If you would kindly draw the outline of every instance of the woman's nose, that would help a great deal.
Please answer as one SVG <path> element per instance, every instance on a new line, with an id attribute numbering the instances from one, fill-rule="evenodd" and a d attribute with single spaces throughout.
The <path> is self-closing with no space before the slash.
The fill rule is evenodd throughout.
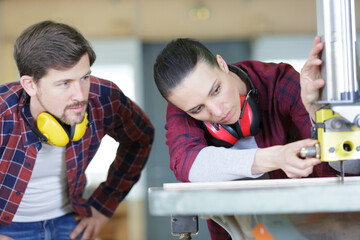
<path id="1" fill-rule="evenodd" d="M 220 117 L 222 114 L 222 110 L 220 104 L 212 103 L 214 104 L 212 104 L 209 106 L 211 114 L 216 117 Z"/>

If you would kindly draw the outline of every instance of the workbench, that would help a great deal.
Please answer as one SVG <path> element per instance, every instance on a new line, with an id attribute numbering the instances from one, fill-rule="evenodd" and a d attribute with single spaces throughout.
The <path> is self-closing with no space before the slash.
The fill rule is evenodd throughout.
<path id="1" fill-rule="evenodd" d="M 340 179 L 336 177 L 326 178 L 280 179 L 246 180 L 219 182 L 185 183 L 165 183 L 162 188 L 149 188 L 149 210 L 152 215 L 161 216 L 183 217 L 188 216 L 192 219 L 199 217 L 213 220 L 223 227 L 229 233 L 233 240 L 256 239 L 274 239 L 278 240 L 303 239 L 360 239 L 360 177 L 345 177 L 344 183 L 340 183 Z"/>

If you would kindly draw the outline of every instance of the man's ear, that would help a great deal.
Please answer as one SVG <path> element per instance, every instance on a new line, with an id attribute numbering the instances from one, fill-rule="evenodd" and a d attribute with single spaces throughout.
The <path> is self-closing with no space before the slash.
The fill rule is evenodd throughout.
<path id="1" fill-rule="evenodd" d="M 33 77 L 26 75 L 22 75 L 20 79 L 20 82 L 22 86 L 26 92 L 30 97 L 35 96 L 37 91 L 36 89 L 36 85 L 34 81 Z"/>
<path id="2" fill-rule="evenodd" d="M 218 64 L 220 68 L 221 69 L 227 73 L 228 71 L 229 73 L 229 69 L 227 64 L 223 58 L 219 55 L 216 55 L 216 59 Z"/>

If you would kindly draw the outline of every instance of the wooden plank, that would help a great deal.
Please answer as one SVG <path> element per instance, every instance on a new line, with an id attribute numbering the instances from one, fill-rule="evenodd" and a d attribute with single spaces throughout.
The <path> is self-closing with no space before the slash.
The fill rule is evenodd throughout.
<path id="1" fill-rule="evenodd" d="M 222 189 L 218 188 L 214 189 L 165 190 L 162 188 L 149 188 L 149 209 L 152 214 L 162 216 L 168 216 L 177 214 L 182 215 L 200 215 L 204 216 L 221 215 L 237 215 L 260 214 L 288 214 L 326 212 L 360 212 L 360 193 L 358 190 L 360 185 L 357 181 L 350 183 L 348 182 L 343 184 L 335 183 L 321 183 L 317 185 L 307 186 L 302 184 L 295 187 L 282 187 L 260 188 L 250 189 L 246 188 L 240 189 Z M 187 186 L 192 186 L 192 184 L 184 184 Z"/>
<path id="2" fill-rule="evenodd" d="M 281 188 L 298 187 L 307 186 L 330 185 L 340 184 L 340 177 L 329 177 L 327 178 L 311 178 L 289 179 L 272 179 L 250 180 L 225 181 L 219 182 L 203 182 L 181 183 L 167 183 L 163 184 L 164 190 L 207 190 L 205 189 L 217 190 L 245 189 L 273 188 Z M 360 183 L 360 177 L 356 176 L 354 177 L 345 177 L 344 184 Z"/>

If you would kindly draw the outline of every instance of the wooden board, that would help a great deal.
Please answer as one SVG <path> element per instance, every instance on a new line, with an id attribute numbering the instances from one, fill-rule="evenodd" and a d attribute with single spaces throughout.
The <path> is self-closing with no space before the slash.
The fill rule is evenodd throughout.
<path id="1" fill-rule="evenodd" d="M 224 181 L 222 182 L 204 182 L 182 183 L 167 183 L 163 184 L 164 190 L 203 190 L 208 189 L 215 190 L 246 189 L 272 188 L 283 188 L 309 186 L 328 185 L 341 184 L 340 177 L 330 177 L 326 178 L 311 178 L 289 179 L 272 179 L 250 180 Z M 357 177 L 344 177 L 344 184 L 360 183 L 360 177 L 356 176 Z"/>

